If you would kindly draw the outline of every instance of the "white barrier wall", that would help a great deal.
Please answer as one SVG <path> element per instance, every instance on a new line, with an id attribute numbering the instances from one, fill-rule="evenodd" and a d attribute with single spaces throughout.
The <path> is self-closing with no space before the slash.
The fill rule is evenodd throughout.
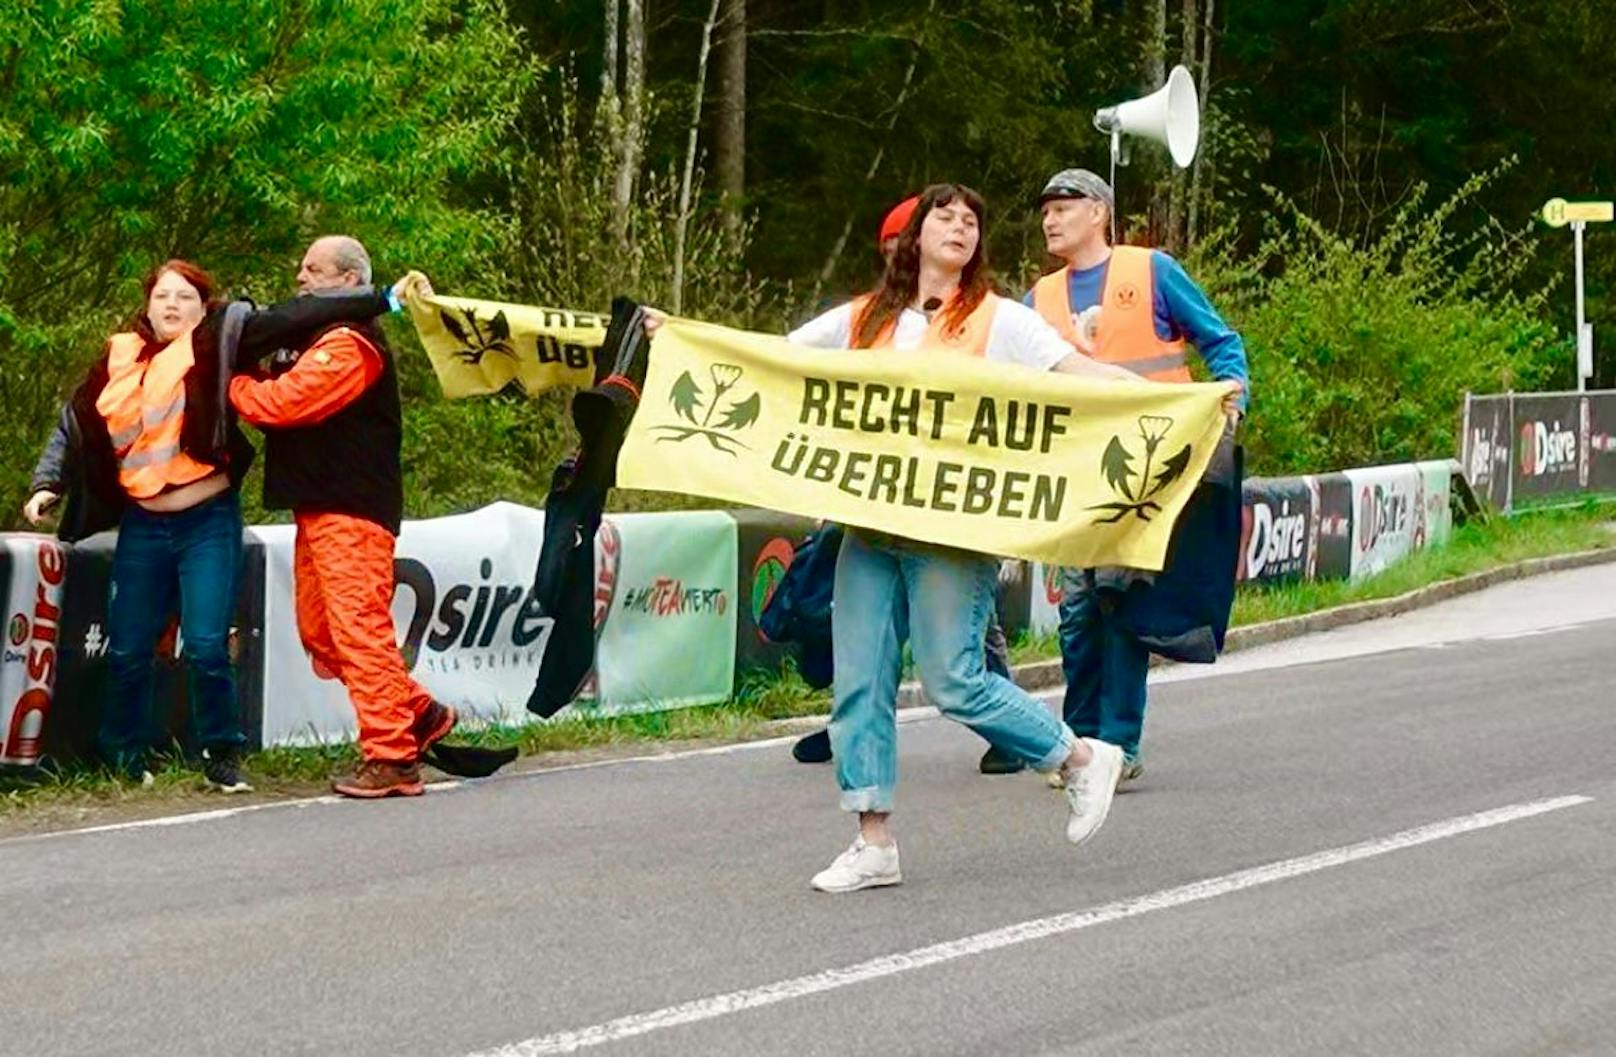
<path id="1" fill-rule="evenodd" d="M 554 621 L 527 598 L 545 525 L 543 512 L 503 501 L 463 515 L 405 522 L 395 552 L 394 624 L 413 678 L 440 700 L 475 718 L 512 725 L 531 720 L 523 707 L 535 682 Z M 720 701 L 730 696 L 734 682 L 736 545 L 735 520 L 717 511 L 612 516 L 597 541 L 597 678 L 577 707 L 603 712 L 641 711 Z M 297 633 L 294 587 L 294 527 L 268 526 L 248 530 L 263 545 L 265 558 L 263 744 L 270 745 L 352 738 L 356 732 L 353 711 L 343 688 L 330 674 L 315 671 Z"/>
<path id="2" fill-rule="evenodd" d="M 1452 460 L 1437 461 L 1348 470 L 1344 472 L 1352 486 L 1354 502 L 1350 577 L 1355 581 L 1375 574 L 1414 551 L 1445 542 L 1451 534 L 1452 524 L 1450 500 Z"/>
<path id="3" fill-rule="evenodd" d="M 595 713 L 639 712 L 723 701 L 734 691 L 741 581 L 755 594 L 757 555 L 741 570 L 737 518 L 724 511 L 611 516 L 597 538 L 593 622 L 597 635 L 597 672 L 574 708 Z M 395 551 L 393 613 L 397 641 L 414 678 L 435 696 L 474 717 L 511 724 L 529 721 L 525 708 L 554 622 L 527 599 L 543 533 L 543 511 L 500 502 L 468 514 L 405 523 Z M 8 602 L 5 651 L 0 667 L 0 763 L 32 763 L 48 735 L 67 756 L 88 751 L 99 690 L 106 584 L 112 541 L 107 536 L 70 548 L 38 534 L 1 535 L 0 595 Z M 1451 533 L 1449 476 L 1457 464 L 1446 461 L 1352 470 L 1310 478 L 1248 481 L 1242 557 L 1244 577 L 1368 577 L 1417 548 L 1439 544 Z M 243 592 L 238 604 L 238 676 L 243 712 L 265 746 L 352 738 L 356 726 L 343 686 L 314 669 L 296 631 L 293 526 L 249 528 Z M 1027 624 L 1037 633 L 1057 630 L 1060 587 L 1055 569 L 1034 564 Z M 175 671 L 159 682 L 155 712 L 171 736 L 182 736 L 184 682 Z M 791 541 L 759 537 L 749 546 L 785 566 Z M 1320 533 L 1327 522 L 1340 532 Z"/>

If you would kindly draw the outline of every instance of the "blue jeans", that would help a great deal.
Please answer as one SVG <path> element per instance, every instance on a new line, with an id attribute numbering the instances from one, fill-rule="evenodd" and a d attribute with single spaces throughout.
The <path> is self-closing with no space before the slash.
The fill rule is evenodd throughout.
<path id="1" fill-rule="evenodd" d="M 1044 706 L 1007 679 L 990 673 L 985 666 L 983 639 L 995 605 L 997 562 L 981 555 L 888 538 L 876 538 L 851 528 L 845 535 L 836 571 L 832 628 L 834 656 L 834 708 L 829 729 L 844 811 L 891 812 L 897 773 L 896 693 L 901 673 L 904 614 L 910 631 L 912 652 L 925 693 L 942 714 L 963 723 L 999 749 L 1044 771 L 1056 769 L 1070 752 L 1074 738 Z"/>
<path id="2" fill-rule="evenodd" d="M 1119 746 L 1130 760 L 1138 756 L 1146 705 L 1149 652 L 1132 634 L 1112 620 L 1103 593 L 1096 590 L 1093 569 L 1062 569 L 1062 599 L 1059 607 L 1062 659 L 1067 685 L 1063 713 L 1067 725 L 1079 737 L 1092 737 Z"/>
<path id="3" fill-rule="evenodd" d="M 108 674 L 98 740 L 103 759 L 123 770 L 138 774 L 151 741 L 151 692 L 155 647 L 177 599 L 184 656 L 188 670 L 192 723 L 197 742 L 205 748 L 239 746 L 244 742 L 228 645 L 243 551 L 243 528 L 238 494 L 233 488 L 188 510 L 159 515 L 130 504 L 121 520 L 112 568 L 107 620 Z"/>

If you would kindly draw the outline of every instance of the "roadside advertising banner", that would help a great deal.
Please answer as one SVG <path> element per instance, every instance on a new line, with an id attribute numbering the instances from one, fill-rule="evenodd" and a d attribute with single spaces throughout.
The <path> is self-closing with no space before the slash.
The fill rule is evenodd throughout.
<path id="1" fill-rule="evenodd" d="M 1431 460 L 1415 463 L 1423 477 L 1423 505 L 1420 513 L 1421 520 L 1416 526 L 1415 549 L 1424 549 L 1445 545 L 1452 536 L 1453 526 L 1453 495 L 1452 480 L 1454 475 L 1461 472 L 1458 464 L 1453 460 Z"/>
<path id="2" fill-rule="evenodd" d="M 1589 466 L 1584 454 L 1587 446 L 1581 443 L 1582 401 L 1576 394 L 1514 394 L 1513 399 L 1513 418 L 1514 456 L 1512 460 L 1511 509 L 1557 497 L 1574 494 L 1588 488 Z"/>
<path id="3" fill-rule="evenodd" d="M 1059 630 L 1059 605 L 1062 592 L 1060 567 L 1034 561 L 1029 568 L 1031 591 L 1028 626 L 1034 634 L 1052 633 Z"/>
<path id="4" fill-rule="evenodd" d="M 0 765 L 32 765 L 44 750 L 45 730 L 52 709 L 60 663 L 60 627 L 66 570 L 66 548 L 49 536 L 30 534 L 7 534 L 3 541 L 5 625 L 3 652 L 0 656 Z"/>
<path id="5" fill-rule="evenodd" d="M 1435 461 L 1348 470 L 1345 475 L 1352 483 L 1355 500 L 1351 578 L 1361 579 L 1377 573 L 1413 551 L 1447 541 L 1452 531 L 1451 498 L 1451 477 L 1456 465 L 1452 460 Z"/>
<path id="6" fill-rule="evenodd" d="M 1461 462 L 1466 478 L 1475 494 L 1496 511 L 1510 510 L 1510 500 L 1512 439 L 1514 434 L 1512 397 L 1505 394 L 1494 396 L 1467 396 L 1465 423 L 1463 427 Z"/>
<path id="7" fill-rule="evenodd" d="M 622 538 L 613 594 L 597 645 L 598 701 L 576 705 L 609 714 L 683 707 L 728 699 L 734 687 L 737 631 L 737 531 L 735 519 L 722 510 L 655 514 L 626 514 L 609 517 Z"/>
<path id="8" fill-rule="evenodd" d="M 737 538 L 737 558 L 736 580 L 740 604 L 737 610 L 736 664 L 739 671 L 754 669 L 777 670 L 787 656 L 795 656 L 796 646 L 773 643 L 759 630 L 758 620 L 795 557 L 796 546 L 814 529 L 814 522 L 810 519 L 768 511 L 743 508 L 727 511 L 735 523 Z"/>
<path id="9" fill-rule="evenodd" d="M 996 593 L 996 614 L 1002 630 L 1009 640 L 1026 632 L 1030 626 L 1030 612 L 1033 594 L 1041 589 L 1031 578 L 1032 563 L 1017 559 L 1005 559 L 1011 564 L 1007 567 L 1001 567 L 1001 576 Z"/>
<path id="10" fill-rule="evenodd" d="M 1591 393 L 1582 399 L 1579 420 L 1585 437 L 1584 446 L 1587 452 L 1588 472 L 1588 488 L 1601 492 L 1616 492 L 1616 392 Z"/>
<path id="11" fill-rule="evenodd" d="M 1414 549 L 1416 510 L 1423 509 L 1423 475 L 1411 464 L 1346 470 L 1346 475 L 1352 484 L 1355 498 L 1355 514 L 1352 534 L 1351 579 L 1362 579 L 1382 570 Z"/>
<path id="12" fill-rule="evenodd" d="M 552 622 L 529 599 L 534 559 L 542 543 L 543 512 L 502 501 L 463 515 L 404 522 L 395 551 L 393 616 L 400 646 L 413 678 L 437 698 L 470 716 L 505 723 L 527 722 L 524 704 L 533 685 Z M 293 576 L 294 527 L 282 525 L 251 528 L 265 555 L 265 664 L 263 737 L 266 744 L 305 743 L 352 738 L 357 733 L 351 703 L 333 673 L 315 669 L 298 636 Z"/>
<path id="13" fill-rule="evenodd" d="M 1251 478 L 1243 484 L 1241 542 L 1237 576 L 1238 581 L 1288 581 L 1309 579 L 1317 566 L 1317 523 L 1314 485 L 1304 477 Z"/>
<path id="14" fill-rule="evenodd" d="M 1318 558 L 1316 579 L 1346 579 L 1352 575 L 1354 550 L 1353 534 L 1355 511 L 1353 483 L 1344 472 L 1313 476 L 1317 489 L 1315 505 L 1318 524 Z"/>

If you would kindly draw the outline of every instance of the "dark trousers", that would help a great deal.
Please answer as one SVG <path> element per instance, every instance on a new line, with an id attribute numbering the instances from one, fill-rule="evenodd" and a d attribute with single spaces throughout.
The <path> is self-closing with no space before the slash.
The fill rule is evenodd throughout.
<path id="1" fill-rule="evenodd" d="M 113 765 L 137 774 L 152 740 L 151 699 L 155 646 L 177 600 L 183 655 L 188 668 L 192 722 L 197 740 L 203 747 L 237 747 L 244 742 L 228 643 L 243 553 L 243 526 L 238 493 L 232 489 L 195 507 L 175 513 L 158 514 L 131 504 L 122 516 L 112 569 L 107 623 L 108 677 L 98 740 L 103 757 Z"/>
<path id="2" fill-rule="evenodd" d="M 1063 570 L 1063 593 L 1060 605 L 1060 633 L 1064 674 L 1068 683 L 1062 713 L 1069 728 L 1080 737 L 1091 737 L 1120 746 L 1129 759 L 1137 758 L 1145 714 L 1149 650 L 1110 613 L 1110 601 L 1095 586 L 1094 570 L 1068 569 Z"/>

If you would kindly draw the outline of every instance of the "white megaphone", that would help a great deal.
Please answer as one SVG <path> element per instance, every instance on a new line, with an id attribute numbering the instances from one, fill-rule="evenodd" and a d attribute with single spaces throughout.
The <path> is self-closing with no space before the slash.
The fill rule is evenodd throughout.
<path id="1" fill-rule="evenodd" d="M 1193 77 L 1183 65 L 1173 67 L 1165 85 L 1150 95 L 1099 110 L 1094 117 L 1095 128 L 1112 136 L 1113 163 L 1122 162 L 1121 135 L 1137 136 L 1161 142 L 1167 146 L 1174 163 L 1180 168 L 1187 168 L 1194 159 L 1199 139 L 1199 108 Z"/>

